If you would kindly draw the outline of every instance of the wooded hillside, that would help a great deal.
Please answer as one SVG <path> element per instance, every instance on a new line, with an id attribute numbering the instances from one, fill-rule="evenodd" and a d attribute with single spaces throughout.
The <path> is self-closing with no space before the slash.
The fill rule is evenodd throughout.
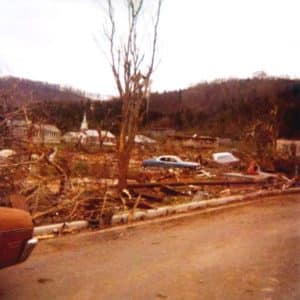
<path id="1" fill-rule="evenodd" d="M 87 99 L 82 91 L 70 88 L 66 88 L 61 86 L 57 84 L 50 84 L 48 83 L 12 77 L 0 77 L 0 96 L 2 101 L 5 100 L 7 104 L 12 106 L 16 106 L 30 102 L 52 102 L 50 101 L 59 102 L 75 102 L 86 101 Z"/>
<path id="2" fill-rule="evenodd" d="M 259 121 L 267 121 L 270 117 L 272 110 L 276 109 L 276 116 L 273 116 L 273 122 L 277 123 L 280 136 L 289 137 L 300 137 L 300 80 L 295 80 L 279 78 L 261 77 L 243 80 L 233 79 L 209 83 L 202 83 L 185 90 L 162 93 L 162 94 L 152 94 L 150 109 L 152 115 L 166 123 L 179 129 L 192 129 L 207 132 L 218 135 L 234 136 L 238 136 L 255 122 Z M 166 121 L 166 113 L 169 117 Z"/>
<path id="3" fill-rule="evenodd" d="M 300 80 L 294 80 L 283 78 L 274 78 L 263 76 L 245 80 L 233 79 L 208 83 L 202 83 L 184 90 L 151 94 L 149 110 L 145 115 L 142 125 L 144 127 L 171 127 L 181 130 L 214 135 L 238 138 L 249 133 L 262 122 L 276 130 L 278 136 L 290 138 L 300 138 Z M 118 100 L 104 101 L 94 101 L 86 98 L 82 92 L 72 89 L 62 89 L 59 85 L 55 85 L 10 77 L 0 78 L 0 97 L 1 103 L 0 110 L 6 109 L 30 102 L 36 103 L 31 117 L 56 124 L 64 131 L 78 129 L 84 111 L 87 112 L 89 123 L 92 128 L 105 127 L 110 130 L 117 131 L 120 114 L 120 104 Z"/>

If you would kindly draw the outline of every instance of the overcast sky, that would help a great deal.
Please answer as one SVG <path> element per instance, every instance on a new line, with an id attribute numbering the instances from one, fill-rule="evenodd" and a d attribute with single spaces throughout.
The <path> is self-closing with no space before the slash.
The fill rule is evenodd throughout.
<path id="1" fill-rule="evenodd" d="M 299 16 L 300 0 L 164 0 L 159 33 L 158 66 L 153 76 L 152 89 L 162 91 L 183 88 L 204 81 L 233 77 L 243 78 L 252 76 L 254 72 L 264 71 L 271 75 L 280 76 L 300 77 L 300 20 Z M 116 88 L 104 53 L 107 46 L 102 38 L 104 21 L 103 8 L 107 0 L 0 0 L 0 75 L 9 75 L 71 86 L 79 89 L 104 95 L 116 94 Z M 154 0 L 145 0 L 146 4 Z M 117 3 L 123 0 L 112 0 Z M 98 44 L 94 41 L 98 37 Z"/>

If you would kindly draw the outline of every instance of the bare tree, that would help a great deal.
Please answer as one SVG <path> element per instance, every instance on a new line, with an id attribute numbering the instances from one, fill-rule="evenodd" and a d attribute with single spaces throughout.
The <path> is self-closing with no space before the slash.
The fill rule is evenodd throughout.
<path id="1" fill-rule="evenodd" d="M 107 33 L 110 47 L 110 62 L 112 71 L 117 87 L 122 106 L 120 130 L 117 148 L 119 169 L 118 180 L 118 185 L 120 190 L 126 187 L 129 164 L 131 154 L 134 144 L 134 139 L 138 129 L 138 126 L 141 120 L 141 112 L 149 96 L 150 80 L 153 73 L 157 44 L 158 27 L 159 23 L 161 8 L 163 0 L 155 0 L 157 5 L 154 18 L 154 22 L 151 29 L 153 29 L 151 40 L 150 56 L 148 53 L 148 61 L 145 62 L 146 55 L 141 49 L 141 42 L 138 38 L 139 34 L 140 18 L 143 16 L 144 0 L 126 0 L 126 5 L 128 16 L 128 27 L 125 42 L 117 45 L 116 29 L 117 21 L 115 14 L 115 8 L 112 3 L 112 0 L 107 0 L 108 8 L 108 14 L 110 25 L 110 29 Z"/>

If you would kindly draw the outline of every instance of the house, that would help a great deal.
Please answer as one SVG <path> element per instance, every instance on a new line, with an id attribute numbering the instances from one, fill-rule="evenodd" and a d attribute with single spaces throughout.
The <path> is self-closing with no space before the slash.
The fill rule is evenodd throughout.
<path id="1" fill-rule="evenodd" d="M 80 138 L 80 134 L 82 133 L 78 132 L 71 131 L 66 133 L 65 133 L 62 138 L 62 141 L 66 143 L 69 143 L 74 144 L 78 142 Z"/>
<path id="2" fill-rule="evenodd" d="M 101 134 L 101 138 L 106 140 L 111 141 L 116 139 L 115 135 L 111 133 L 112 132 L 105 130 L 103 130 L 99 133 Z"/>
<path id="3" fill-rule="evenodd" d="M 288 156 L 293 156 L 293 151 L 295 155 L 295 156 L 300 157 L 300 140 L 279 139 L 278 139 L 276 142 L 276 149 L 277 153 Z"/>
<path id="4" fill-rule="evenodd" d="M 100 144 L 99 137 L 99 132 L 97 130 L 91 129 L 86 129 L 80 133 L 80 141 L 82 144 L 89 145 L 98 145 Z"/>
<path id="5" fill-rule="evenodd" d="M 40 144 L 59 144 L 61 141 L 61 132 L 55 125 L 49 124 L 34 124 L 33 137 L 33 143 Z"/>
<path id="6" fill-rule="evenodd" d="M 112 147 L 116 146 L 116 138 L 114 134 L 113 134 L 109 131 L 105 130 L 101 130 L 100 133 L 101 146 L 102 145 L 108 147 Z"/>
<path id="7" fill-rule="evenodd" d="M 20 120 L 12 120 L 8 122 L 8 127 L 15 138 L 36 144 L 59 144 L 61 141 L 61 132 L 55 125 L 51 124 L 34 124 L 30 121 Z"/>
<path id="8" fill-rule="evenodd" d="M 32 124 L 30 123 L 32 122 L 27 122 L 24 120 L 9 120 L 7 124 L 8 127 L 10 131 L 14 138 L 19 139 L 25 139 L 28 137 L 29 133 L 29 129 Z"/>

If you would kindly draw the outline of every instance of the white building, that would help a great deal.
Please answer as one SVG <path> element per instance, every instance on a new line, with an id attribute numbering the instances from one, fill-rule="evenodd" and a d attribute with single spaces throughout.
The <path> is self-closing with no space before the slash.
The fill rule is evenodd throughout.
<path id="1" fill-rule="evenodd" d="M 9 127 L 13 136 L 18 139 L 29 142 L 32 142 L 36 144 L 59 144 L 61 141 L 61 132 L 55 125 L 51 124 L 33 124 L 32 122 L 23 120 L 13 120 L 8 123 L 8 127 Z"/>
<path id="2" fill-rule="evenodd" d="M 82 144 L 97 145 L 99 145 L 100 144 L 99 135 L 98 131 L 93 129 L 85 129 L 87 130 L 82 130 L 82 132 L 80 134 L 80 140 Z"/>
<path id="3" fill-rule="evenodd" d="M 63 142 L 68 143 L 74 143 L 74 144 L 78 142 L 80 138 L 81 133 L 79 132 L 70 131 L 65 134 L 64 134 L 62 138 Z"/>
<path id="4" fill-rule="evenodd" d="M 88 128 L 88 123 L 86 115 L 86 113 L 84 113 L 83 119 L 81 123 L 80 130 L 79 132 L 67 132 L 63 137 L 63 141 L 67 143 L 79 143 L 79 142 L 86 145 L 104 145 L 111 146 L 115 145 L 115 136 L 109 131 L 103 130 L 99 132 L 98 130 Z"/>
<path id="5" fill-rule="evenodd" d="M 296 156 L 300 157 L 300 140 L 294 140 L 282 139 L 278 139 L 276 142 L 276 149 L 278 153 L 285 155 L 292 156 L 293 152 L 294 150 L 296 155 Z"/>

